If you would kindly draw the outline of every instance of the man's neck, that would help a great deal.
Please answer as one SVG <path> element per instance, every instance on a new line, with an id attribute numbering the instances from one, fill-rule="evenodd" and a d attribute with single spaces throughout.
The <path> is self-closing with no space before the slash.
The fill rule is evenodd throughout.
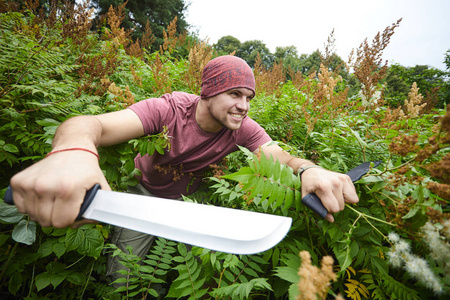
<path id="1" fill-rule="evenodd" d="M 196 120 L 197 123 L 202 130 L 209 133 L 214 133 L 219 131 L 222 127 L 211 115 L 208 108 L 209 100 L 210 99 L 200 99 L 197 105 L 196 110 L 195 116 Z"/>

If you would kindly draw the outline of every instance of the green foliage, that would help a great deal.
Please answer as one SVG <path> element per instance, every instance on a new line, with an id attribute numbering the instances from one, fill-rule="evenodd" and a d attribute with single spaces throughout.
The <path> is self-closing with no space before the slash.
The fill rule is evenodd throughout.
<path id="1" fill-rule="evenodd" d="M 155 242 L 156 244 L 144 260 L 133 254 L 131 248 L 127 249 L 129 253 L 125 253 L 116 246 L 111 244 L 107 247 L 111 248 L 113 257 L 118 257 L 120 261 L 127 269 L 119 271 L 123 276 L 115 281 L 114 284 L 123 284 L 115 290 L 116 293 L 121 292 L 125 292 L 128 297 L 139 296 L 144 299 L 149 296 L 154 297 L 159 297 L 160 295 L 157 289 L 158 285 L 166 282 L 167 273 L 171 270 L 175 258 L 173 255 L 176 251 L 176 243 L 159 238 Z"/>
<path id="2" fill-rule="evenodd" d="M 164 41 L 164 37 L 163 33 L 176 16 L 177 18 L 177 33 L 182 34 L 188 29 L 188 25 L 185 19 L 185 13 L 189 5 L 182 0 L 144 0 L 128 0 L 125 9 L 124 15 L 125 17 L 121 27 L 127 30 L 132 30 L 133 39 L 142 38 L 146 24 L 148 23 L 156 39 L 154 45 L 151 45 L 151 49 L 157 52 Z M 100 19 L 100 15 L 105 14 L 111 6 L 115 7 L 123 3 L 125 1 L 103 0 L 93 0 L 92 3 L 98 10 L 97 18 Z"/>
<path id="3" fill-rule="evenodd" d="M 167 297 L 176 298 L 190 296 L 189 299 L 198 299 L 204 296 L 208 289 L 202 289 L 203 286 L 207 278 L 200 276 L 202 270 L 201 266 L 197 260 L 194 256 L 192 251 L 188 252 L 184 244 L 178 244 L 179 256 L 174 257 L 175 262 L 180 263 L 174 268 L 178 271 L 179 275 L 173 282 L 169 291 Z"/>
<path id="4" fill-rule="evenodd" d="M 450 50 L 446 50 L 448 51 L 445 54 L 445 58 L 444 62 L 446 65 L 447 70 L 449 71 L 450 69 Z"/>
<path id="5" fill-rule="evenodd" d="M 246 41 L 242 43 L 240 48 L 236 55 L 242 58 L 248 63 L 250 67 L 254 67 L 258 56 L 258 54 L 261 58 L 262 64 L 266 67 L 270 67 L 273 63 L 274 60 L 270 51 L 267 47 L 262 41 L 258 40 L 252 40 L 250 41 Z"/>
<path id="6" fill-rule="evenodd" d="M 215 45 L 214 43 L 214 49 L 217 51 L 219 55 L 229 55 L 232 53 L 237 53 L 241 46 L 241 42 L 236 38 L 232 36 L 224 36 L 219 39 Z"/>
<path id="7" fill-rule="evenodd" d="M 433 93 L 439 93 L 439 102 L 430 104 L 443 108 L 446 104 L 450 102 L 450 87 L 447 78 L 449 73 L 424 65 L 417 65 L 413 67 L 404 67 L 395 63 L 389 69 L 386 80 L 386 93 L 385 95 L 389 104 L 395 106 L 399 106 L 403 105 L 413 83 L 416 82 L 420 92 L 425 97 L 431 98 Z M 428 99 L 427 101 L 432 101 L 432 99 Z"/>
<path id="8" fill-rule="evenodd" d="M 273 163 L 273 158 L 262 155 L 257 159 L 253 160 L 249 167 L 243 167 L 235 173 L 221 177 L 243 183 L 242 189 L 249 194 L 245 196 L 250 199 L 254 199 L 254 203 L 261 206 L 264 211 L 273 212 L 282 207 L 282 211 L 286 211 L 290 208 L 295 205 L 296 209 L 299 210 L 300 206 L 299 200 L 301 199 L 299 189 L 300 185 L 300 181 L 299 177 L 293 174 L 293 170 L 285 165 L 278 162 Z M 241 148 L 242 151 L 248 151 L 248 150 Z M 294 205 L 294 199 L 296 200 Z"/>

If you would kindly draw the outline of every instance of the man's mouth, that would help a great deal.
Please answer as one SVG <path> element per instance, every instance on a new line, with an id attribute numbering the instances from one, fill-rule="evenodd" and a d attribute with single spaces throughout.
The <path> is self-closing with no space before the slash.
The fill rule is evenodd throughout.
<path id="1" fill-rule="evenodd" d="M 240 114 L 230 113 L 231 116 L 237 119 L 243 119 L 245 115 L 244 114 Z"/>

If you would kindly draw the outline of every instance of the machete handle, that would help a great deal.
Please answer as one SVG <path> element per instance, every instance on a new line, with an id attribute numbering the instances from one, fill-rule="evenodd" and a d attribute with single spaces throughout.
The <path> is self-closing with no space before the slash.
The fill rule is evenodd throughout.
<path id="1" fill-rule="evenodd" d="M 325 218 L 328 213 L 327 209 L 323 205 L 320 199 L 313 193 L 311 193 L 302 198 L 301 203 L 302 203 L 323 218 Z M 373 162 L 365 162 L 354 168 L 345 174 L 351 178 L 352 182 L 357 181 L 362 178 L 366 174 L 367 174 L 370 168 L 375 168 L 383 162 L 381 161 L 377 161 Z"/>
<path id="2" fill-rule="evenodd" d="M 87 191 L 83 202 L 81 206 L 80 211 L 76 219 L 76 220 L 80 220 L 83 219 L 82 215 L 83 215 L 95 197 L 96 194 L 99 189 L 101 189 L 101 187 L 99 184 L 95 184 L 92 188 Z"/>
<path id="3" fill-rule="evenodd" d="M 328 212 L 326 208 L 323 205 L 321 201 L 316 194 L 312 193 L 311 193 L 306 195 L 306 196 L 302 198 L 301 203 L 302 203 L 313 211 L 321 217 L 324 218 L 327 216 Z"/>
<path id="4" fill-rule="evenodd" d="M 81 220 L 82 216 L 89 206 L 94 198 L 98 190 L 101 188 L 99 184 L 95 184 L 92 188 L 87 191 L 83 202 L 81 206 L 80 211 L 76 219 L 77 220 Z M 4 196 L 4 202 L 11 205 L 14 205 L 13 193 L 11 185 L 10 187 L 9 185 Z"/>
<path id="5" fill-rule="evenodd" d="M 4 196 L 4 202 L 11 205 L 14 205 L 13 195 L 11 186 L 8 186 L 8 187 Z"/>

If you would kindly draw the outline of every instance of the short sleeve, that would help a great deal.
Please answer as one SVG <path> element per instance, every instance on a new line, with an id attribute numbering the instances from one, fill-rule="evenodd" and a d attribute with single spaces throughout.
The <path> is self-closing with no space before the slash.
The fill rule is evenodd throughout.
<path id="1" fill-rule="evenodd" d="M 167 99 L 163 98 L 152 98 L 140 101 L 136 103 L 129 107 L 132 111 L 136 113 L 142 122 L 145 134 L 153 134 L 161 132 L 163 129 L 163 125 L 167 123 L 167 121 L 172 119 L 174 113 L 172 107 Z"/>

